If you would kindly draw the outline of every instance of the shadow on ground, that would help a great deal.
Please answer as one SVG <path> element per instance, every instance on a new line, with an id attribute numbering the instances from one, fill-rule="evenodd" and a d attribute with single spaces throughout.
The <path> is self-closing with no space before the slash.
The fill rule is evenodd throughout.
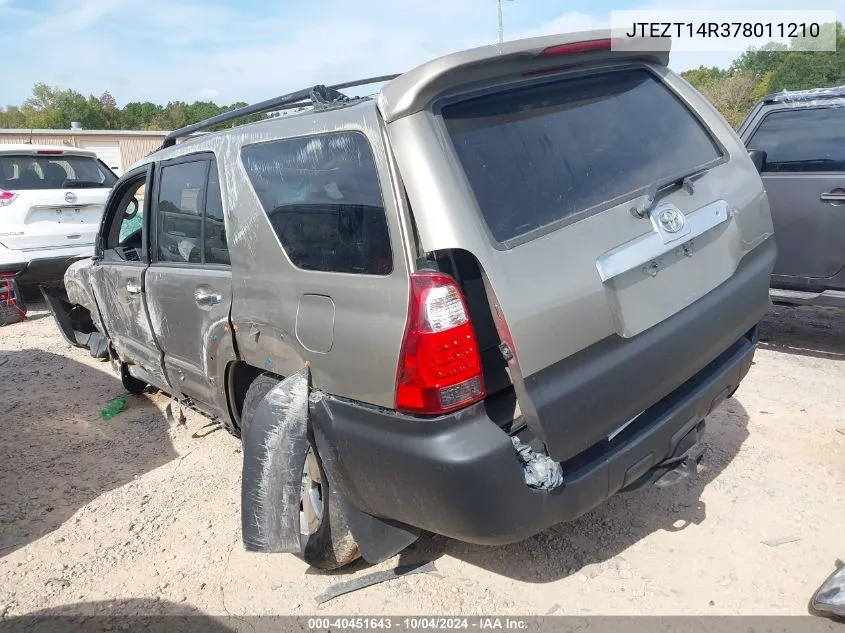
<path id="1" fill-rule="evenodd" d="M 0 369 L 0 499 L 0 556 L 4 556 L 30 542 L 45 536 L 69 519 L 76 511 L 98 496 L 170 461 L 177 456 L 169 437 L 167 420 L 145 396 L 127 396 L 127 410 L 108 421 L 101 420 L 98 413 L 112 399 L 126 393 L 108 364 L 90 365 L 40 349 L 0 352 L 3 362 Z"/>
<path id="2" fill-rule="evenodd" d="M 38 631 L 54 633 L 117 631 L 125 630 L 129 631 L 142 630 L 152 633 L 179 633 L 183 632 L 224 633 L 247 630 L 256 631 L 249 621 L 226 617 L 213 618 L 188 605 L 152 599 L 128 599 L 99 602 L 76 603 L 29 613 L 23 616 L 7 618 L 0 622 L 0 631 L 19 633 Z"/>
<path id="3" fill-rule="evenodd" d="M 738 398 L 731 398 L 708 417 L 705 438 L 707 449 L 698 476 L 673 487 L 661 489 L 651 487 L 615 496 L 574 522 L 555 526 L 523 542 L 499 547 L 476 546 L 433 535 L 426 535 L 400 556 L 400 564 L 410 564 L 424 560 L 435 560 L 445 554 L 486 570 L 523 582 L 549 583 L 574 574 L 584 573 L 588 578 L 600 574 L 599 565 L 606 562 L 623 580 L 629 572 L 626 561 L 616 558 L 627 549 L 657 531 L 679 531 L 706 521 L 706 509 L 701 497 L 703 491 L 735 458 L 748 435 L 748 415 Z"/>
<path id="4" fill-rule="evenodd" d="M 845 360 L 845 310 L 826 307 L 815 307 L 775 305 L 761 324 L 760 343 L 761 348 L 779 352 L 835 360 Z"/>

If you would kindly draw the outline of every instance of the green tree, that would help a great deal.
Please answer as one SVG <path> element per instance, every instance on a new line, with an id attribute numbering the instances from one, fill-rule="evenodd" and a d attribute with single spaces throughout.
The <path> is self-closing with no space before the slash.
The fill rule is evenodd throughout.
<path id="1" fill-rule="evenodd" d="M 710 85 L 714 82 L 724 78 L 728 75 L 728 72 L 717 67 L 710 67 L 700 66 L 699 68 L 686 71 L 681 73 L 682 77 L 690 83 L 694 87 L 700 91 L 706 86 Z"/>
<path id="2" fill-rule="evenodd" d="M 753 47 L 738 57 L 731 65 L 729 69 L 730 72 L 745 71 L 751 72 L 755 79 L 760 80 L 766 73 L 770 73 L 776 67 L 781 64 L 786 56 L 784 54 L 788 49 L 788 45 L 776 42 L 771 42 L 759 48 Z"/>
<path id="3" fill-rule="evenodd" d="M 835 29 L 836 51 L 801 51 L 791 50 L 789 54 L 782 56 L 782 61 L 771 69 L 771 87 L 772 91 L 809 89 L 814 88 L 822 88 L 845 84 L 845 35 L 841 22 L 834 25 L 826 25 L 822 28 Z"/>
<path id="4" fill-rule="evenodd" d="M 180 101 L 173 102 L 169 102 L 165 108 L 164 116 L 164 120 L 168 129 L 176 129 L 186 126 L 188 121 L 187 108 L 187 104 Z"/>
<path id="5" fill-rule="evenodd" d="M 117 104 L 116 100 L 110 92 L 106 91 L 101 96 L 99 100 L 102 111 L 107 121 L 106 129 L 120 129 L 122 126 L 122 116 Z"/>
<path id="6" fill-rule="evenodd" d="M 35 128 L 68 129 L 72 121 L 78 121 L 87 129 L 102 129 L 107 127 L 109 122 L 100 100 L 92 95 L 87 98 L 77 91 L 71 90 L 64 90 L 41 83 L 37 83 L 33 88 L 33 95 L 24 102 L 22 110 L 26 118 L 26 127 Z"/>
<path id="7" fill-rule="evenodd" d="M 26 116 L 19 107 L 10 105 L 4 110 L 0 108 L 0 128 L 5 129 L 21 129 L 26 127 L 27 123 Z"/>
<path id="8" fill-rule="evenodd" d="M 758 82 L 751 95 L 750 100 L 752 105 L 755 104 L 772 92 L 771 85 L 771 71 L 767 71 L 763 75 L 759 82 Z"/>
<path id="9" fill-rule="evenodd" d="M 121 112 L 121 118 L 122 126 L 127 129 L 163 129 L 163 127 L 157 127 L 162 121 L 162 117 L 164 110 L 162 106 L 154 104 L 150 102 L 130 102 L 125 105 Z"/>
<path id="10" fill-rule="evenodd" d="M 701 88 L 702 94 L 709 99 L 731 125 L 735 127 L 741 123 L 754 103 L 753 96 L 757 84 L 751 71 L 737 71 L 727 76 L 722 77 Z"/>

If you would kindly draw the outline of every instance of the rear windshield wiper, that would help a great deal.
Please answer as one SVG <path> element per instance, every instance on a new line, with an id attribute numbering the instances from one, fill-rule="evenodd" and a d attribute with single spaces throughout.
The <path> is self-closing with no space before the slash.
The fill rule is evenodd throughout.
<path id="1" fill-rule="evenodd" d="M 647 217 L 649 213 L 659 198 L 668 193 L 676 188 L 682 188 L 687 191 L 691 196 L 694 192 L 694 181 L 698 179 L 713 168 L 712 166 L 702 169 L 698 169 L 688 174 L 678 177 L 674 177 L 656 182 L 649 186 L 643 195 L 636 199 L 630 211 L 635 217 L 642 218 Z"/>
<path id="2" fill-rule="evenodd" d="M 62 188 L 74 189 L 77 188 L 106 188 L 107 186 L 102 183 L 94 181 L 78 180 L 67 180 L 62 183 Z"/>

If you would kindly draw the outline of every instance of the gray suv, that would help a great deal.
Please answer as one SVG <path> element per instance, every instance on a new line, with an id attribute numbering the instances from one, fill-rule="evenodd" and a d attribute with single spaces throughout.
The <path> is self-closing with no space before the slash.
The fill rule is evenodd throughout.
<path id="1" fill-rule="evenodd" d="M 613 50 L 607 31 L 520 40 L 452 54 L 396 76 L 307 89 L 173 132 L 163 146 L 119 179 L 108 202 L 94 258 L 67 271 L 67 297 L 47 296 L 67 339 L 113 361 L 130 392 L 154 387 L 220 421 L 244 441 L 242 524 L 245 546 L 255 551 L 296 553 L 318 568 L 337 568 L 361 556 L 371 562 L 384 561 L 412 543 L 423 530 L 474 543 L 503 545 L 581 515 L 618 491 L 677 482 L 696 472 L 705 417 L 735 391 L 752 363 L 759 321 L 769 307 L 768 282 L 776 254 L 768 203 L 758 171 L 735 132 L 703 97 L 668 69 L 668 43 L 640 40 L 628 51 Z M 191 135 L 243 115 L 305 110 L 203 135 Z M 377 80 L 385 84 L 375 97 L 349 97 L 340 91 Z"/>
<path id="2" fill-rule="evenodd" d="M 769 200 L 778 242 L 778 254 L 771 281 L 771 297 L 777 303 L 836 306 L 845 308 L 845 172 L 845 87 L 774 93 L 758 103 L 740 127 L 739 133 L 759 166 Z"/>

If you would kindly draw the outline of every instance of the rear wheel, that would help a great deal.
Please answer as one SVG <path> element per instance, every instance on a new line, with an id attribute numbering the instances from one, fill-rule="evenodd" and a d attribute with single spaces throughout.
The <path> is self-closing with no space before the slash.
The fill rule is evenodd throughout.
<path id="1" fill-rule="evenodd" d="M 307 454 L 301 477 L 300 500 L 300 538 L 301 548 L 298 556 L 313 567 L 326 570 L 337 569 L 349 564 L 360 557 L 357 543 L 352 535 L 343 512 L 340 496 L 330 485 L 314 445 L 313 438 L 309 438 L 310 448 Z M 279 382 L 278 378 L 270 374 L 261 374 L 250 386 L 245 396 L 241 416 L 241 438 L 245 444 L 250 423 L 261 401 Z"/>

